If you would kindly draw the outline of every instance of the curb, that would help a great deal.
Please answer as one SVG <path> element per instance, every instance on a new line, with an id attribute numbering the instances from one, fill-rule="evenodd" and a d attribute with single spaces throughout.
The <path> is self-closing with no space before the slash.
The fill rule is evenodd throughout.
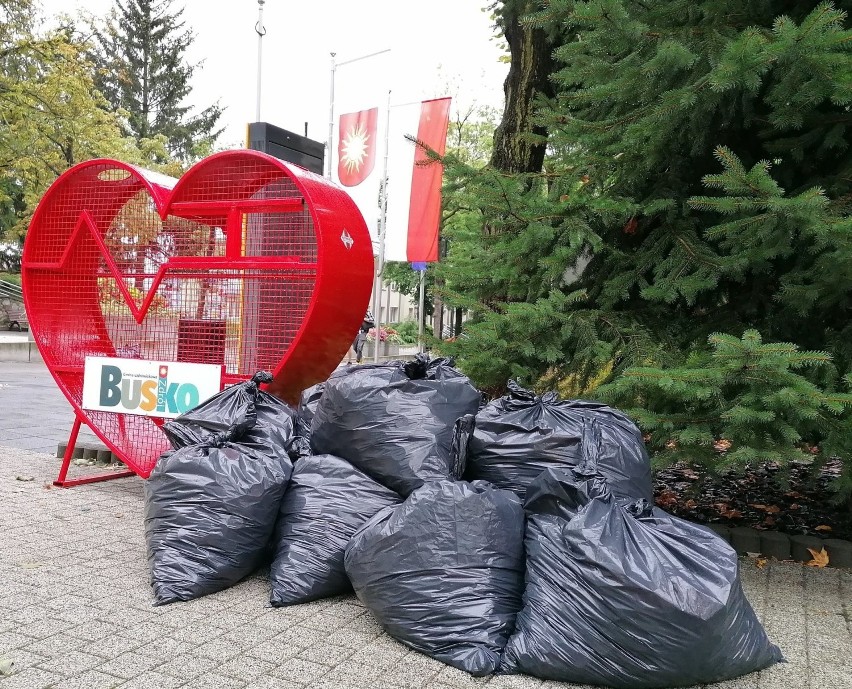
<path id="1" fill-rule="evenodd" d="M 75 444 L 72 460 L 84 460 L 91 465 L 101 465 L 101 466 L 121 463 L 120 459 L 108 449 L 101 444 L 95 444 L 83 442 L 79 442 Z M 56 457 L 62 459 L 67 448 L 67 442 L 62 442 L 57 445 Z"/>
<path id="2" fill-rule="evenodd" d="M 828 567 L 852 568 L 852 542 L 841 539 L 832 538 L 824 539 L 816 536 L 804 535 L 788 535 L 780 532 L 762 531 L 748 527 L 737 527 L 731 528 L 716 524 L 705 524 L 704 526 L 710 529 L 732 546 L 738 555 L 757 554 L 781 560 L 791 560 L 807 563 L 813 558 L 808 548 L 819 551 L 824 547 L 829 557 Z"/>

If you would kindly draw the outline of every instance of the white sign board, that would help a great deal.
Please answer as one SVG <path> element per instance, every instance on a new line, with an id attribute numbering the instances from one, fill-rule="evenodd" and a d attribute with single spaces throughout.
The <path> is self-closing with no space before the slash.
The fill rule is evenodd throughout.
<path id="1" fill-rule="evenodd" d="M 223 366 L 217 365 L 100 357 L 85 357 L 82 405 L 83 409 L 166 418 L 175 418 L 221 391 Z"/>

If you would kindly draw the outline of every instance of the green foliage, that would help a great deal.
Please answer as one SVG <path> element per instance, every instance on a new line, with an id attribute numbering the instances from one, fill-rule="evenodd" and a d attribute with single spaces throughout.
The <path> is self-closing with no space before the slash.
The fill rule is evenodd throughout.
<path id="1" fill-rule="evenodd" d="M 223 111 L 218 102 L 195 114 L 184 102 L 191 91 L 191 77 L 200 64 L 191 64 L 186 61 L 186 52 L 194 40 L 194 34 L 186 28 L 182 19 L 183 9 L 172 11 L 173 0 L 117 0 L 106 22 L 93 26 L 96 43 L 92 56 L 99 68 L 97 85 L 114 110 L 126 112 L 125 129 L 138 140 L 150 139 L 159 135 L 165 137 L 169 153 L 185 161 L 191 161 L 209 153 L 220 131 L 216 127 Z"/>
<path id="2" fill-rule="evenodd" d="M 143 164 L 165 152 L 160 142 L 152 140 L 144 142 L 150 156 L 145 154 L 133 140 L 123 135 L 118 116 L 108 110 L 108 105 L 95 88 L 93 67 L 86 57 L 86 46 L 78 42 L 70 31 L 63 29 L 42 33 L 37 32 L 38 19 L 31 3 L 2 3 L 0 9 L 0 60 L 0 229 L 0 240 L 19 241 L 23 236 L 35 205 L 49 184 L 69 166 L 93 157 L 114 157 L 131 162 Z"/>
<path id="3" fill-rule="evenodd" d="M 852 393 L 825 391 L 798 370 L 828 365 L 831 358 L 827 353 L 801 351 L 791 343 L 763 343 L 757 330 L 748 330 L 741 339 L 725 334 L 714 334 L 709 337 L 710 351 L 693 351 L 682 366 L 668 369 L 645 367 L 630 368 L 612 382 L 598 389 L 598 396 L 611 403 L 622 406 L 647 433 L 648 441 L 662 464 L 687 460 L 701 463 L 717 470 L 744 467 L 770 461 L 814 460 L 805 435 L 850 434 L 852 426 L 841 414 L 852 405 Z M 844 499 L 852 493 L 852 483 L 846 478 L 836 486 Z"/>
<path id="4" fill-rule="evenodd" d="M 852 253 L 850 215 L 852 208 L 852 33 L 847 12 L 852 2 L 700 0 L 551 0 L 524 20 L 549 35 L 559 66 L 551 75 L 554 96 L 539 98 L 536 123 L 547 130 L 548 154 L 541 171 L 516 176 L 491 167 L 456 169 L 461 203 L 474 212 L 450 232 L 453 241 L 442 272 L 455 291 L 451 298 L 473 314 L 463 337 L 448 347 L 478 383 L 498 390 L 512 374 L 539 386 L 547 375 L 588 384 L 610 370 L 606 393 L 632 409 L 664 454 L 731 463 L 798 457 L 803 442 L 846 456 L 852 449 L 844 379 L 852 369 Z M 758 363 L 759 381 L 725 367 L 721 361 L 740 348 Z M 712 440 L 724 437 L 735 443 L 723 456 L 713 451 Z M 852 490 L 852 463 L 847 462 L 843 481 Z M 506 11 L 530 6 L 520 2 L 503 4 Z M 790 345 L 760 345 L 757 331 L 769 341 Z"/>
<path id="5" fill-rule="evenodd" d="M 397 292 L 412 299 L 415 303 L 419 303 L 420 272 L 413 269 L 409 262 L 385 262 L 383 276 L 383 280 L 391 285 Z M 426 270 L 425 300 L 424 309 L 427 315 L 431 315 L 433 311 L 434 270 Z"/>
<path id="6" fill-rule="evenodd" d="M 400 344 L 412 345 L 417 343 L 418 335 L 418 323 L 414 319 L 397 323 L 388 324 L 388 330 L 394 330 Z"/>

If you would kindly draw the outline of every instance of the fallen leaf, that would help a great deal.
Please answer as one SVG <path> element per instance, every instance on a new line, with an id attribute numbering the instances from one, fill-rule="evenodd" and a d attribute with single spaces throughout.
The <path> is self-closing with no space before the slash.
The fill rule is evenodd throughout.
<path id="1" fill-rule="evenodd" d="M 828 525 L 819 525 L 815 527 L 816 532 L 817 531 L 824 532 L 830 532 L 832 531 L 832 527 Z"/>
<path id="2" fill-rule="evenodd" d="M 668 507 L 672 505 L 677 503 L 677 496 L 674 492 L 670 491 L 663 491 L 656 499 L 656 504 L 661 507 Z"/>
<path id="3" fill-rule="evenodd" d="M 790 491 L 783 494 L 787 497 L 788 497 L 797 499 L 802 497 L 802 495 L 798 492 L 794 491 Z"/>
<path id="4" fill-rule="evenodd" d="M 697 506 L 697 502 L 695 500 L 691 499 L 684 504 L 685 509 L 693 509 Z"/>
<path id="5" fill-rule="evenodd" d="M 44 564 L 40 562 L 21 562 L 17 565 L 23 569 L 31 570 L 39 568 Z"/>
<path id="6" fill-rule="evenodd" d="M 34 480 L 34 476 L 25 476 L 19 475 L 15 477 L 17 481 L 28 482 L 30 482 Z"/>
<path id="7" fill-rule="evenodd" d="M 763 569 L 767 563 L 767 559 L 765 558 L 757 558 L 756 563 L 757 567 L 761 569 Z"/>
<path id="8" fill-rule="evenodd" d="M 719 439 L 713 443 L 713 448 L 718 452 L 726 452 L 732 445 L 732 441 L 725 439 Z"/>
<path id="9" fill-rule="evenodd" d="M 768 516 L 764 519 L 763 524 L 767 527 L 773 527 L 776 525 L 776 521 L 772 516 Z"/>
<path id="10" fill-rule="evenodd" d="M 677 448 L 677 444 L 675 440 L 670 440 L 665 443 L 665 445 L 666 449 L 673 450 Z"/>
<path id="11" fill-rule="evenodd" d="M 755 509 L 762 510 L 766 510 L 766 505 L 760 504 L 749 504 L 749 506 Z"/>
<path id="12" fill-rule="evenodd" d="M 53 485 L 49 482 L 45 482 L 42 487 L 43 489 L 48 490 L 52 489 Z"/>
<path id="13" fill-rule="evenodd" d="M 813 559 L 806 563 L 809 566 L 823 568 L 827 566 L 829 562 L 829 556 L 824 547 L 818 552 L 810 548 L 806 549 L 812 554 Z"/>
<path id="14" fill-rule="evenodd" d="M 699 480 L 699 476 L 696 472 L 691 469 L 685 469 L 682 471 L 682 475 L 689 480 L 694 481 Z"/>
<path id="15" fill-rule="evenodd" d="M 781 509 L 777 506 L 775 505 L 771 505 L 766 508 L 766 512 L 769 514 L 776 514 L 780 513 Z"/>

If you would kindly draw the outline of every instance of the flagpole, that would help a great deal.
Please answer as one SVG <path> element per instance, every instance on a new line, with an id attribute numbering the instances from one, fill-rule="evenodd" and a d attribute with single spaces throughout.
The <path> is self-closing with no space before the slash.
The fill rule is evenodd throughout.
<path id="1" fill-rule="evenodd" d="M 388 48 L 379 51 L 347 60 L 340 62 L 335 62 L 336 53 L 330 53 L 331 57 L 330 86 L 329 121 L 329 128 L 327 144 L 327 178 L 332 179 L 332 157 L 334 141 L 333 139 L 334 121 L 335 87 L 336 71 L 338 67 L 343 66 L 389 52 L 392 49 Z"/>
<path id="2" fill-rule="evenodd" d="M 266 33 L 266 29 L 263 25 L 263 7 L 266 0 L 257 0 L 258 6 L 258 19 L 255 26 L 255 30 L 258 36 L 257 71 L 256 102 L 256 114 L 255 121 L 260 123 L 261 112 L 262 58 L 262 41 L 263 37 Z"/>
<path id="3" fill-rule="evenodd" d="M 332 157 L 334 118 L 334 100 L 335 88 L 336 60 L 335 62 L 336 53 L 331 51 L 330 94 L 328 133 L 326 157 L 327 159 L 327 170 L 326 177 L 331 180 L 332 174 Z"/>
<path id="4" fill-rule="evenodd" d="M 382 286 L 382 277 L 384 265 L 386 222 L 388 176 L 387 175 L 388 168 L 390 120 L 390 106 L 391 92 L 389 89 L 387 98 L 386 113 L 384 151 L 384 156 L 380 200 L 379 245 L 377 275 L 378 281 L 374 295 L 373 313 L 376 326 L 376 335 L 374 345 L 374 362 L 378 364 L 381 326 L 381 317 L 380 306 Z"/>
<path id="5" fill-rule="evenodd" d="M 420 272 L 419 291 L 419 312 L 418 335 L 419 352 L 423 354 L 425 345 L 424 339 L 425 323 L 425 283 L 426 267 Z"/>

